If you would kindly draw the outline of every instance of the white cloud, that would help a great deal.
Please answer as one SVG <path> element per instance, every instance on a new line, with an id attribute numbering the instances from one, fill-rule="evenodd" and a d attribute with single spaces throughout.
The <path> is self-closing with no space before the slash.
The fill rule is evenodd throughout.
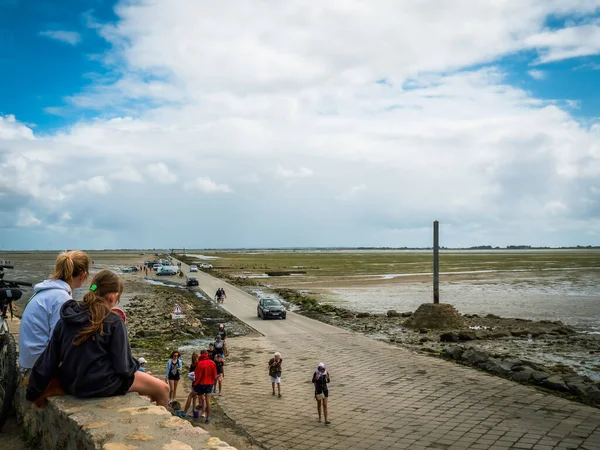
<path id="1" fill-rule="evenodd" d="M 547 75 L 546 72 L 540 70 L 534 69 L 531 70 L 527 73 L 533 78 L 537 80 L 541 80 L 546 78 Z"/>
<path id="2" fill-rule="evenodd" d="M 48 37 L 48 38 L 56 40 L 69 44 L 73 46 L 77 45 L 81 40 L 81 35 L 77 32 L 61 30 L 46 30 L 48 31 L 43 31 L 38 34 L 41 36 Z"/>
<path id="3" fill-rule="evenodd" d="M 540 53 L 539 63 L 545 63 L 578 57 L 600 54 L 600 26 L 597 24 L 584 24 L 586 25 L 576 26 L 550 31 L 545 31 L 535 35 L 529 36 L 525 41 L 529 47 L 537 49 Z"/>
<path id="4" fill-rule="evenodd" d="M 37 218 L 31 210 L 21 209 L 19 212 L 18 221 L 17 219 L 16 226 L 19 227 L 35 227 L 41 225 L 42 221 Z"/>
<path id="5" fill-rule="evenodd" d="M 143 178 L 139 172 L 134 169 L 130 167 L 125 167 L 110 175 L 111 178 L 124 181 L 138 183 L 143 182 Z M 154 169 L 150 169 L 151 171 Z"/>
<path id="6" fill-rule="evenodd" d="M 295 170 L 293 169 L 288 169 L 281 166 L 278 166 L 275 173 L 277 177 L 284 179 L 298 179 L 312 177 L 314 174 L 312 170 L 305 167 L 301 167 Z"/>
<path id="7" fill-rule="evenodd" d="M 109 192 L 111 188 L 104 176 L 96 176 L 86 180 L 79 180 L 74 183 L 66 185 L 63 190 L 72 194 L 76 194 L 83 190 L 86 190 L 92 193 L 97 194 L 105 194 Z"/>
<path id="8" fill-rule="evenodd" d="M 203 177 L 199 177 L 194 180 L 186 184 L 185 189 L 198 190 L 205 193 L 227 193 L 232 192 L 231 188 L 226 184 L 219 184 L 208 178 Z"/>
<path id="9" fill-rule="evenodd" d="M 160 162 L 158 163 L 151 164 L 146 167 L 145 172 L 151 177 L 150 181 L 162 184 L 170 184 L 175 183 L 179 178 L 169 170 L 165 163 Z"/>

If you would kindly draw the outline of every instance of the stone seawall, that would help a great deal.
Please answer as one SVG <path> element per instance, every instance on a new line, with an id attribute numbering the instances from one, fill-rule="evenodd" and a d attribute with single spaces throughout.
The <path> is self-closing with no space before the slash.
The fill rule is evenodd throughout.
<path id="1" fill-rule="evenodd" d="M 212 438 L 207 431 L 173 415 L 164 408 L 156 406 L 134 392 L 125 396 L 96 399 L 78 399 L 70 396 L 52 397 L 44 408 L 37 408 L 25 399 L 25 387 L 19 387 L 15 401 L 16 410 L 31 448 L 50 450 L 134 450 L 138 449 L 151 450 L 207 450 L 211 449 L 228 450 L 235 449 L 217 438 Z"/>

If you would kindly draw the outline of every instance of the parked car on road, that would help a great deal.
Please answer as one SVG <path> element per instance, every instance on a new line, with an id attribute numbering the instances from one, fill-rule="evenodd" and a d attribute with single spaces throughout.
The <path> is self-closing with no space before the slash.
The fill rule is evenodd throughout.
<path id="1" fill-rule="evenodd" d="M 213 265 L 208 263 L 202 263 L 201 265 L 200 263 L 200 268 L 205 269 L 212 269 L 213 267 Z"/>
<path id="2" fill-rule="evenodd" d="M 275 299 L 260 299 L 257 306 L 257 316 L 262 319 L 271 318 L 279 318 L 286 319 L 286 311 L 285 307 L 279 300 Z"/>
<path id="3" fill-rule="evenodd" d="M 198 267 L 195 265 L 190 265 L 189 271 L 192 272 L 198 272 Z"/>
<path id="4" fill-rule="evenodd" d="M 198 286 L 199 284 L 197 279 L 193 277 L 190 277 L 187 279 L 186 286 Z"/>
<path id="5" fill-rule="evenodd" d="M 155 264 L 152 266 L 153 270 L 158 271 L 159 269 L 163 267 L 163 265 L 161 264 Z"/>
<path id="6" fill-rule="evenodd" d="M 176 266 L 163 266 L 158 269 L 156 274 L 157 276 L 164 275 L 177 275 L 178 271 L 178 267 Z"/>

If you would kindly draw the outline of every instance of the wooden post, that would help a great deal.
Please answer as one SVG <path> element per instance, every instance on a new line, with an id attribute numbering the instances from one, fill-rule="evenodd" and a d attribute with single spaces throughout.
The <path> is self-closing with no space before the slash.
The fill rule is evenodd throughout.
<path id="1" fill-rule="evenodd" d="M 433 300 L 434 304 L 439 304 L 439 222 L 434 220 L 433 225 L 433 284 Z"/>

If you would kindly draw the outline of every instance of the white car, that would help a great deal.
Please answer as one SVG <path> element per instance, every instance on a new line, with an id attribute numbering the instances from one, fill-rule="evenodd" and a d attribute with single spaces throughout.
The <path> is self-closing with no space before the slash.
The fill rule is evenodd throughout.
<path id="1" fill-rule="evenodd" d="M 213 267 L 213 265 L 208 263 L 202 263 L 201 265 L 200 263 L 200 268 L 205 269 L 212 269 Z"/>
<path id="2" fill-rule="evenodd" d="M 191 265 L 189 269 L 190 272 L 198 272 L 198 267 L 195 265 Z"/>

